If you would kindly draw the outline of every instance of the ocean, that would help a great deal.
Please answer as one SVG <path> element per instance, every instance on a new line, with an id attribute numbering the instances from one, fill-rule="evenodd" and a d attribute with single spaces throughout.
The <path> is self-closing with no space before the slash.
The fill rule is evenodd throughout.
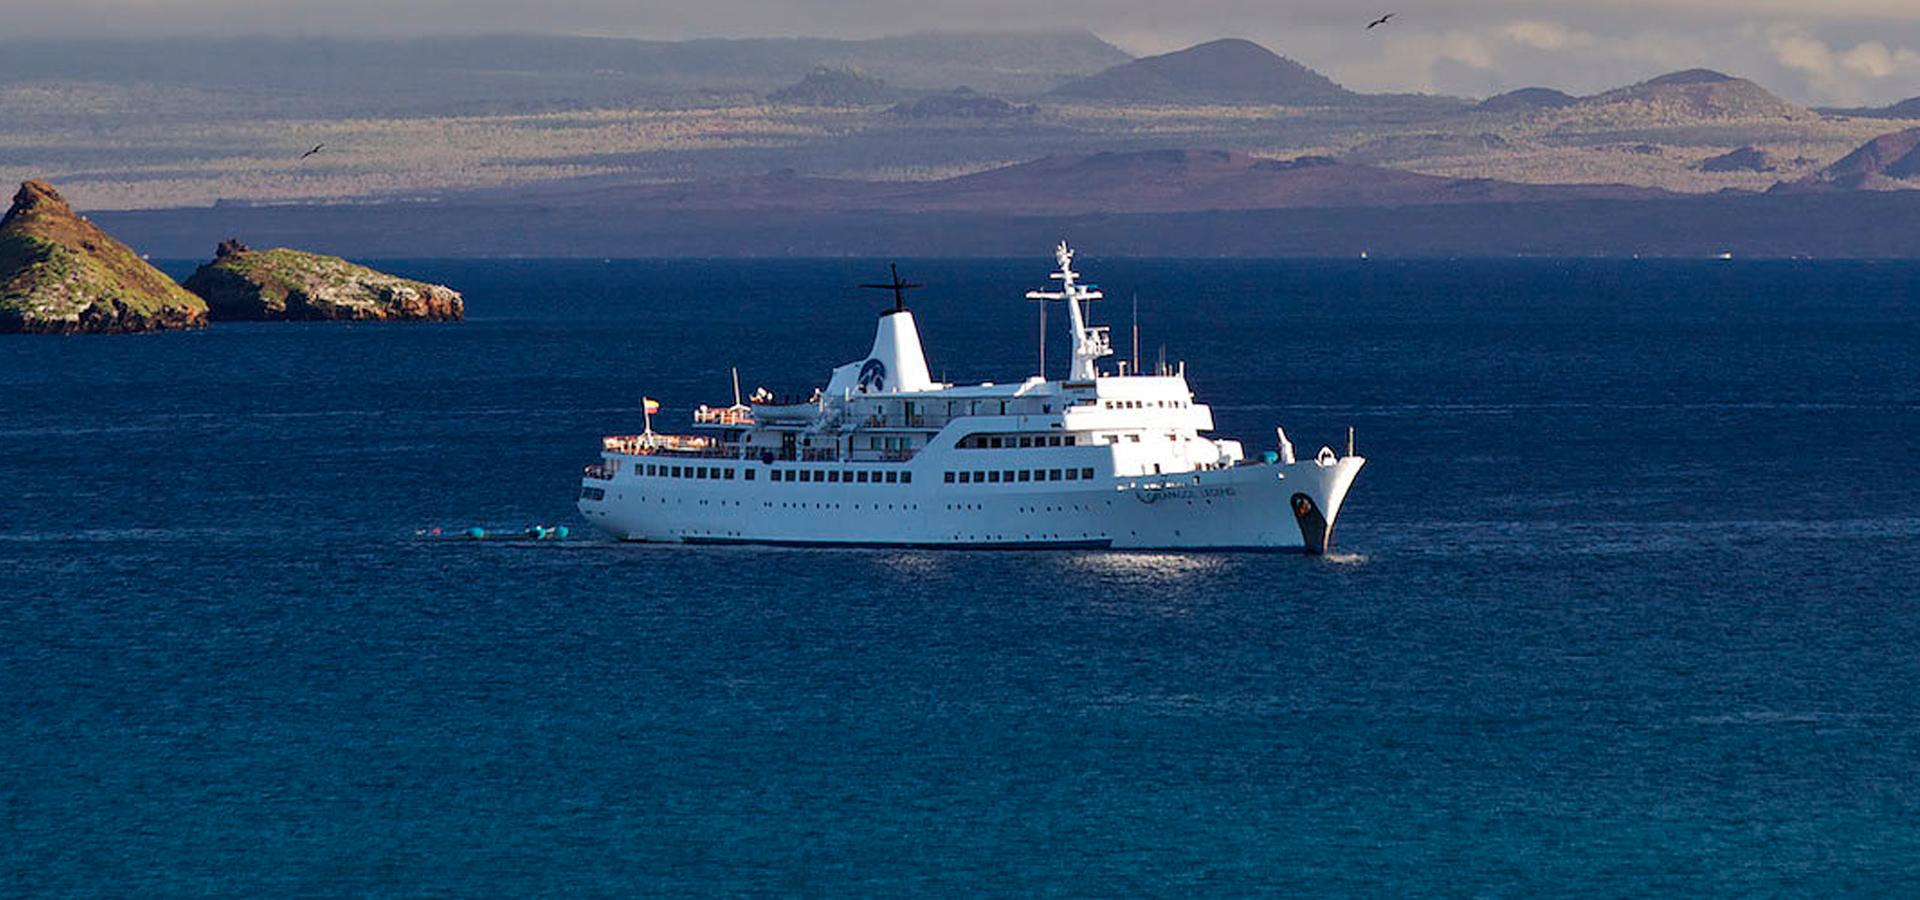
<path id="1" fill-rule="evenodd" d="M 693 548 L 617 544 L 588 531 L 572 504 L 600 434 L 637 431 L 641 395 L 661 400 L 663 427 L 743 386 L 802 392 L 868 347 L 885 261 L 385 261 L 384 268 L 463 289 L 470 320 L 459 325 L 221 324 L 200 333 L 0 340 L 0 892 L 9 895 L 593 895 L 1900 894 L 1920 887 L 1920 263 L 1709 261 L 1197 261 L 1081 258 L 1124 355 L 1136 293 L 1143 358 L 1180 362 L 1223 433 L 1267 450 L 1280 423 L 1305 454 L 1354 434 L 1369 462 L 1343 512 L 1334 556 Z M 1020 292 L 1044 285 L 1049 258 L 901 262 L 936 378 L 1007 381 L 1036 370 L 1036 313 Z M 419 529 L 568 523 L 572 540 L 526 545 L 422 542 Z"/>

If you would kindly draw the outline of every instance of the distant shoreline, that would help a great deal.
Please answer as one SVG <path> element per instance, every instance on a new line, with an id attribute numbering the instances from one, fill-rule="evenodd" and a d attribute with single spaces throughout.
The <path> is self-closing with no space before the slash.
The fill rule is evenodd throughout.
<path id="1" fill-rule="evenodd" d="M 1323 207 L 1270 210 L 1046 216 L 943 212 L 891 213 L 544 208 L 536 204 L 483 203 L 191 208 L 93 212 L 92 218 L 144 254 L 163 259 L 196 257 L 219 238 L 240 234 L 256 244 L 298 246 L 352 258 L 582 258 L 1021 257 L 1066 235 L 1110 257 L 1213 258 L 1469 257 L 1647 257 L 1706 258 L 1729 252 L 1737 258 L 1920 259 L 1920 190 L 1796 195 L 1719 195 L 1651 200 L 1604 200 L 1393 207 Z"/>

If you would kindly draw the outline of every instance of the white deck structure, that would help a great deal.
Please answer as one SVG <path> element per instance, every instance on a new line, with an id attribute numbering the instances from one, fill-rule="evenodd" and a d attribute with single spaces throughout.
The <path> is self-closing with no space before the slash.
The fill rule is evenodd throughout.
<path id="1" fill-rule="evenodd" d="M 811 403 L 754 403 L 696 410 L 693 435 L 643 434 L 605 437 L 599 462 L 586 468 L 578 507 L 589 521 L 622 539 L 660 542 L 995 548 L 1282 549 L 1328 551 L 1341 504 L 1365 459 L 1324 447 L 1311 459 L 1297 461 L 1283 431 L 1276 451 L 1248 460 L 1238 441 L 1211 438 L 1212 412 L 1194 400 L 1182 367 L 1150 374 L 1101 370 L 1100 359 L 1112 354 L 1106 328 L 1088 325 L 1085 304 L 1101 295 L 1078 280 L 1068 246 L 1057 248 L 1056 290 L 1031 292 L 1028 298 L 1067 305 L 1073 355 L 1066 379 L 962 386 L 934 382 L 896 274 L 896 306 L 881 315 L 870 353 L 837 369 Z"/>

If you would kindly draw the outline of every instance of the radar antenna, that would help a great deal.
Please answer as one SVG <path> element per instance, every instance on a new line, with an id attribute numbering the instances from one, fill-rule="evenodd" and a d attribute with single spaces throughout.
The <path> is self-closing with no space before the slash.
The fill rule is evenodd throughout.
<path id="1" fill-rule="evenodd" d="M 858 285 L 864 289 L 872 289 L 891 290 L 894 296 L 894 306 L 891 312 L 902 312 L 907 310 L 905 302 L 905 294 L 907 290 L 925 287 L 923 283 L 911 283 L 903 281 L 898 272 L 896 264 L 890 262 L 889 267 L 891 278 L 889 283 L 870 283 Z"/>

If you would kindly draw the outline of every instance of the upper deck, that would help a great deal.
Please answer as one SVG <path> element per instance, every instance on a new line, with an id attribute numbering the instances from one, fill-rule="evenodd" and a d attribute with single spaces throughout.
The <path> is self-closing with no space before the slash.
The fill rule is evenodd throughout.
<path id="1" fill-rule="evenodd" d="M 864 359 L 835 367 L 827 385 L 802 402 L 776 402 L 766 390 L 755 390 L 752 403 L 742 403 L 737 373 L 731 406 L 700 406 L 693 411 L 694 436 L 634 435 L 607 438 L 607 453 L 820 462 L 910 462 L 928 453 L 968 450 L 1079 448 L 1127 444 L 1109 454 L 1154 472 L 1183 464 L 1180 460 L 1211 457 L 1200 436 L 1214 428 L 1210 408 L 1195 402 L 1183 365 L 1144 375 L 1122 363 L 1104 372 L 1098 361 L 1112 353 L 1105 329 L 1087 324 L 1084 305 L 1100 297 L 1098 289 L 1078 283 L 1069 248 L 1057 248 L 1059 290 L 1031 292 L 1028 298 L 1067 306 L 1075 350 L 1065 378 L 1047 378 L 1043 372 L 1014 382 L 942 383 L 931 380 L 913 314 L 904 304 L 905 283 L 894 277 L 895 305 L 880 316 L 871 350 Z"/>

